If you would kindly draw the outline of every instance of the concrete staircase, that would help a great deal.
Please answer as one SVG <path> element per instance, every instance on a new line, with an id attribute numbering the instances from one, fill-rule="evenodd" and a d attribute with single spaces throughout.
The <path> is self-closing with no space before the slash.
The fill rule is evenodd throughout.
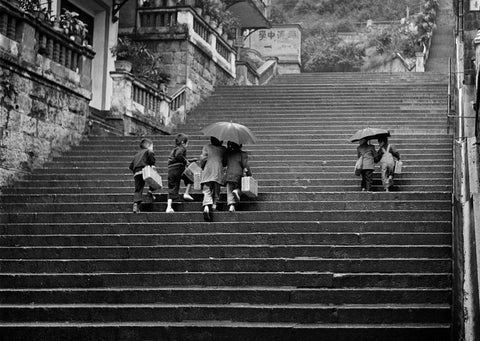
<path id="1" fill-rule="evenodd" d="M 443 73 L 445 74 L 449 72 L 449 66 L 448 61 L 450 57 L 454 64 L 455 56 L 455 41 L 454 37 L 455 21 L 455 15 L 453 11 L 453 2 L 449 0 L 439 0 L 438 3 L 439 4 L 436 21 L 436 27 L 433 33 L 429 57 L 425 66 L 425 70 L 428 72 L 437 73 Z"/>
<path id="2" fill-rule="evenodd" d="M 190 135 L 189 157 L 197 156 L 208 138 L 198 134 L 201 127 L 218 120 L 231 120 L 248 125 L 258 136 L 259 143 L 243 148 L 251 153 L 251 168 L 261 187 L 258 200 L 244 200 L 236 213 L 214 212 L 214 223 L 203 222 L 200 191 L 195 193 L 196 202 L 177 204 L 175 214 L 165 214 L 165 193 L 155 202 L 147 197 L 141 214 L 130 213 L 134 181 L 126 168 L 139 143 L 139 137 L 92 137 L 1 195 L 0 237 L 0 335 L 6 340 L 243 340 L 436 340 L 449 340 L 451 324 L 451 238 L 452 137 L 446 133 L 446 78 L 433 74 L 383 74 L 339 73 L 283 75 L 266 87 L 221 87 L 190 116 L 189 123 L 180 129 Z M 383 193 L 377 170 L 373 193 L 360 193 L 360 179 L 352 174 L 357 148 L 346 139 L 358 129 L 367 126 L 380 127 L 392 130 L 391 142 L 397 146 L 405 163 L 405 173 L 397 178 L 394 192 Z M 166 175 L 166 161 L 173 142 L 172 136 L 154 136 L 155 151 L 162 174 Z"/>

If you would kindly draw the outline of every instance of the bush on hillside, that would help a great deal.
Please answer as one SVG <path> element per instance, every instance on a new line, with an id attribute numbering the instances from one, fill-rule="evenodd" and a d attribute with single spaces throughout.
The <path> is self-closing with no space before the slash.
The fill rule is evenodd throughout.
<path id="1" fill-rule="evenodd" d="M 325 32 L 323 36 L 319 37 L 310 37 L 304 41 L 304 47 L 302 53 L 303 71 L 310 72 L 333 71 L 358 71 L 363 63 L 363 58 L 365 55 L 365 48 L 355 43 L 343 43 L 334 32 Z"/>

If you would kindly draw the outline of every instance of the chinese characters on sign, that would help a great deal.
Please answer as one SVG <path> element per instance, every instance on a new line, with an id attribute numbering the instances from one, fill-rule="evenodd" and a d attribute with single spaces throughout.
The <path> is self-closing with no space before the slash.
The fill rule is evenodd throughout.
<path id="1" fill-rule="evenodd" d="M 260 29 L 249 36 L 246 42 L 246 47 L 256 50 L 266 57 L 277 57 L 282 62 L 300 63 L 301 51 L 301 33 L 299 25 L 292 24 L 288 25 L 281 25 L 275 26 L 270 29 Z"/>
<path id="2" fill-rule="evenodd" d="M 290 38 L 296 38 L 297 36 L 297 32 L 293 31 L 278 30 L 276 33 L 274 30 L 261 30 L 257 33 L 259 34 L 259 39 L 260 41 L 269 39 L 272 40 L 276 38 L 278 39 L 282 39 L 287 37 Z"/>

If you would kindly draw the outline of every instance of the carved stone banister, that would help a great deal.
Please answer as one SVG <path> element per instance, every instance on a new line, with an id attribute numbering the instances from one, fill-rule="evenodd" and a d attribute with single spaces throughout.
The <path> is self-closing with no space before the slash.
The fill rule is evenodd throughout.
<path id="1" fill-rule="evenodd" d="M 6 36 L 19 44 L 18 49 L 18 57 L 33 62 L 35 58 L 35 52 L 84 76 L 91 78 L 91 62 L 95 55 L 93 50 L 77 43 L 68 38 L 65 34 L 56 31 L 48 24 L 36 18 L 31 14 L 4 1 L 0 1 L 0 33 Z M 31 40 L 33 37 L 35 50 L 25 49 L 24 39 Z"/>
<path id="2" fill-rule="evenodd" d="M 200 49 L 216 63 L 233 77 L 235 77 L 235 62 L 236 50 L 223 37 L 200 16 L 189 6 L 181 5 L 174 7 L 160 8 L 142 7 L 138 9 L 137 35 L 146 37 L 150 40 L 156 40 L 178 38 L 182 36 Z"/>
<path id="3" fill-rule="evenodd" d="M 170 119 L 170 107 L 169 109 L 170 98 L 164 93 L 157 88 L 139 79 L 130 73 L 122 71 L 116 71 L 109 73 L 113 80 L 113 90 L 110 116 L 107 118 L 113 126 L 124 132 L 125 135 L 145 133 L 155 131 L 169 132 L 172 127 L 168 127 Z"/>

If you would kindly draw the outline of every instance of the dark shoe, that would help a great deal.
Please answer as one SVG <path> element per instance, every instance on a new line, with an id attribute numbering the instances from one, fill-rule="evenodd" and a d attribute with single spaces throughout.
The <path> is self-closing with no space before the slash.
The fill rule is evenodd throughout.
<path id="1" fill-rule="evenodd" d="M 212 216 L 210 207 L 207 205 L 208 206 L 204 206 L 203 215 L 205 221 L 211 222 L 212 220 Z"/>
<path id="2" fill-rule="evenodd" d="M 141 212 L 139 206 L 141 206 L 137 203 L 134 203 L 133 206 L 133 213 L 139 213 Z"/>

